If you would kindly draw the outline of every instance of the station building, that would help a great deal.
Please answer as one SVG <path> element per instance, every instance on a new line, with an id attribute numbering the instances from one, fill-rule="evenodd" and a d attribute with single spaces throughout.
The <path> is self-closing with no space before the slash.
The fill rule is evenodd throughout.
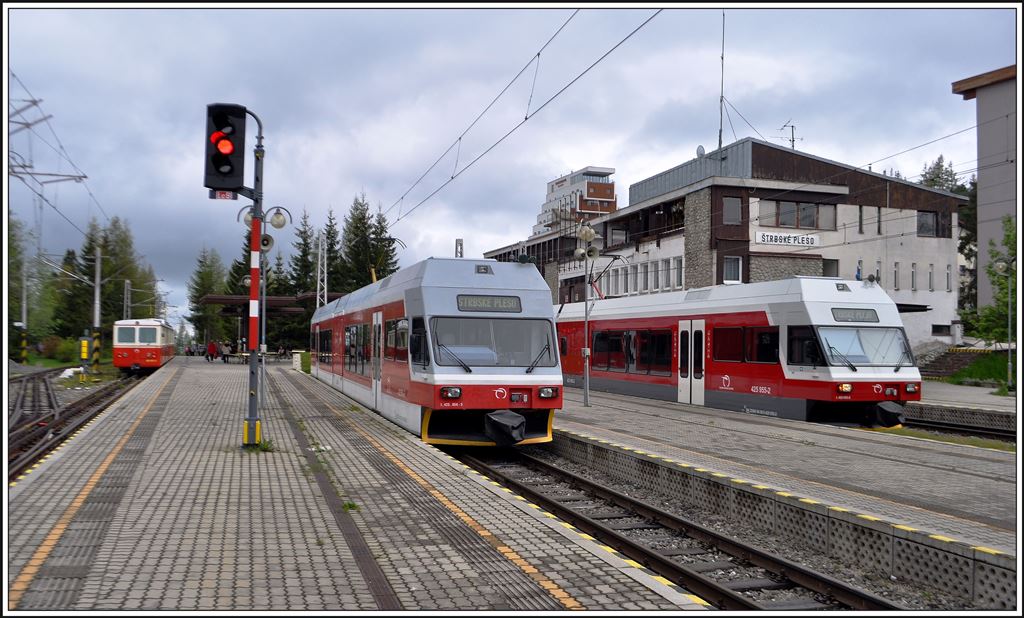
<path id="1" fill-rule="evenodd" d="M 897 304 L 914 351 L 959 343 L 961 335 L 957 310 L 959 278 L 957 208 L 968 201 L 960 196 L 747 137 L 629 186 L 629 206 L 593 216 L 587 221 L 599 234 L 592 243 L 599 256 L 586 262 L 594 278 L 592 298 L 650 294 L 690 288 L 774 280 L 800 275 L 876 280 Z M 584 262 L 575 260 L 575 250 L 585 245 L 578 237 L 583 215 L 567 221 L 538 222 L 533 235 L 522 241 L 483 253 L 487 257 L 509 262 L 526 255 L 537 264 L 552 290 L 555 304 L 584 300 Z"/>

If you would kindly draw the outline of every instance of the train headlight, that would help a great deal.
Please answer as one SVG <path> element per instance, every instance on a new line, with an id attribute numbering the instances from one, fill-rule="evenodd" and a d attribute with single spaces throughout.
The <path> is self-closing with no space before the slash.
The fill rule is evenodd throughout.
<path id="1" fill-rule="evenodd" d="M 848 393 L 852 392 L 852 384 L 846 383 L 842 383 L 837 386 L 838 392 L 843 393 Z"/>
<path id="2" fill-rule="evenodd" d="M 906 386 L 906 392 L 910 393 L 914 393 L 918 392 L 918 385 L 914 383 L 907 383 Z"/>
<path id="3" fill-rule="evenodd" d="M 442 387 L 440 390 L 440 394 L 442 398 L 449 399 L 457 399 L 461 397 L 461 387 Z"/>
<path id="4" fill-rule="evenodd" d="M 557 387 L 543 387 L 538 390 L 538 396 L 541 398 L 554 398 L 558 396 L 559 391 Z"/>

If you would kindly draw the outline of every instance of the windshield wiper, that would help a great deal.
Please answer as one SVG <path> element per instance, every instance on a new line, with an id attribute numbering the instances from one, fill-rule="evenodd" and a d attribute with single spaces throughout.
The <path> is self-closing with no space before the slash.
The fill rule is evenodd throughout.
<path id="1" fill-rule="evenodd" d="M 526 373 L 531 373 L 535 368 L 541 359 L 542 355 L 550 350 L 550 344 L 546 343 L 544 347 L 540 351 L 533 361 L 526 370 L 525 374 Z"/>
<path id="2" fill-rule="evenodd" d="M 443 350 L 449 353 L 460 365 L 466 372 L 472 372 L 471 367 L 466 363 L 444 344 L 438 343 L 438 348 Z"/>
<path id="3" fill-rule="evenodd" d="M 894 373 L 898 372 L 902 367 L 902 362 L 904 358 L 908 356 L 908 352 L 906 347 L 904 344 L 903 350 L 895 368 Z"/>
<path id="4" fill-rule="evenodd" d="M 829 344 L 829 350 L 833 357 L 834 358 L 838 356 L 852 371 L 856 372 L 857 368 L 849 359 L 836 349 L 833 345 Z"/>

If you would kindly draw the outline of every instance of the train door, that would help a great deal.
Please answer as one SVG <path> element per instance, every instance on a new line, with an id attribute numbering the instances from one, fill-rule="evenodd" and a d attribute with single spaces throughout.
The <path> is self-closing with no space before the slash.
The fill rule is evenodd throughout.
<path id="1" fill-rule="evenodd" d="M 374 401 L 374 408 L 379 410 L 381 405 L 382 353 L 383 347 L 382 343 L 383 333 L 383 329 L 382 312 L 374 312 L 372 317 L 371 344 L 371 378 Z"/>
<path id="2" fill-rule="evenodd" d="M 704 406 L 704 335 L 705 325 L 704 320 L 680 320 L 678 334 L 678 402 Z"/>

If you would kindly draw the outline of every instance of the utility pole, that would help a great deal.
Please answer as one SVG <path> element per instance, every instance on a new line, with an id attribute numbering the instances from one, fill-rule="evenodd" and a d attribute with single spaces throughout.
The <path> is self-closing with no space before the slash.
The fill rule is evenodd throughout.
<path id="1" fill-rule="evenodd" d="M 92 344 L 92 358 L 91 367 L 94 375 L 98 370 L 100 351 L 100 304 L 101 282 L 101 272 L 102 250 L 97 238 L 94 289 L 94 302 Z"/>
<path id="2" fill-rule="evenodd" d="M 778 130 L 782 132 L 785 128 L 789 127 L 791 131 L 791 135 L 789 139 L 791 144 L 791 148 L 795 150 L 795 141 L 800 140 L 802 141 L 803 138 L 795 138 L 795 125 L 791 124 L 791 118 Z M 778 139 L 786 139 L 784 138 L 775 138 Z"/>

